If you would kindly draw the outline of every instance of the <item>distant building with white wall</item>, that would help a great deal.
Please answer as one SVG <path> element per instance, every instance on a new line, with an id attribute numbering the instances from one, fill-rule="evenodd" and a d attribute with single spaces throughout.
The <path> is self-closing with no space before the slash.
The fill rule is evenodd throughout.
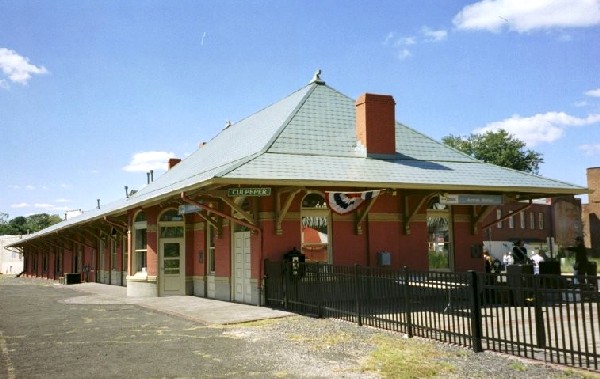
<path id="1" fill-rule="evenodd" d="M 16 251 L 16 248 L 6 249 L 5 250 L 5 246 L 18 241 L 22 236 L 4 235 L 6 236 L 0 236 L 0 273 L 5 274 L 17 274 L 23 272 L 23 258 L 22 254 Z"/>

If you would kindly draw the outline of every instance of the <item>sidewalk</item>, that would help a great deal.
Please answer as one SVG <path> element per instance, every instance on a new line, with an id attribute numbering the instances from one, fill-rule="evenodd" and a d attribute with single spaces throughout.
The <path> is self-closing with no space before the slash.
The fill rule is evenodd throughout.
<path id="1" fill-rule="evenodd" d="M 207 325 L 217 325 L 241 323 L 264 319 L 290 316 L 292 313 L 254 305 L 240 304 L 191 296 L 147 297 L 126 297 L 126 287 L 93 283 L 86 283 L 71 285 L 63 285 L 58 283 L 54 285 L 90 294 L 74 297 L 66 300 L 65 303 L 76 304 L 133 304 L 156 311 L 180 317 Z"/>

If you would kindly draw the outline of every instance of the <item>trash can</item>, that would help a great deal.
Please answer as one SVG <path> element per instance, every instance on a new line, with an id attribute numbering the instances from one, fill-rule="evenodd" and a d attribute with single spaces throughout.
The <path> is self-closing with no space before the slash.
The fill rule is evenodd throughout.
<path id="1" fill-rule="evenodd" d="M 304 264 L 305 260 L 305 255 L 300 252 L 295 248 L 284 254 L 283 258 L 285 266 L 290 269 L 290 274 L 294 277 L 298 278 L 304 276 L 305 270 Z"/>
<path id="2" fill-rule="evenodd" d="M 81 274 L 79 273 L 66 273 L 65 276 L 65 284 L 69 285 L 72 284 L 80 284 L 81 282 Z"/>

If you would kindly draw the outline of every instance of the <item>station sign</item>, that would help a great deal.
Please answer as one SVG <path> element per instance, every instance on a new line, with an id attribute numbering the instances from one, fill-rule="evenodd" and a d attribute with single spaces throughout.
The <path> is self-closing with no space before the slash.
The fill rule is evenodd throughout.
<path id="1" fill-rule="evenodd" d="M 444 194 L 440 196 L 440 203 L 447 205 L 503 205 L 503 195 L 477 194 Z"/>
<path id="2" fill-rule="evenodd" d="M 201 207 L 191 204 L 181 204 L 183 205 L 179 205 L 178 212 L 181 215 L 187 214 L 200 212 L 201 211 Z"/>
<path id="3" fill-rule="evenodd" d="M 227 196 L 230 197 L 237 197 L 241 196 L 250 197 L 254 197 L 271 196 L 271 187 L 264 187 L 262 188 L 232 188 L 228 189 Z"/>

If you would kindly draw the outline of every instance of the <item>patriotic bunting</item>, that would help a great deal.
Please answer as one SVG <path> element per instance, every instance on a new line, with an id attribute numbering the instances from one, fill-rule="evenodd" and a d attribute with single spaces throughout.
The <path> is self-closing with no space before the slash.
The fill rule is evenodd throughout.
<path id="1" fill-rule="evenodd" d="M 358 209 L 368 200 L 376 198 L 384 190 L 369 190 L 371 191 L 355 192 L 341 192 L 325 191 L 326 195 L 326 201 L 329 208 L 336 213 L 342 215 L 350 213 Z"/>

